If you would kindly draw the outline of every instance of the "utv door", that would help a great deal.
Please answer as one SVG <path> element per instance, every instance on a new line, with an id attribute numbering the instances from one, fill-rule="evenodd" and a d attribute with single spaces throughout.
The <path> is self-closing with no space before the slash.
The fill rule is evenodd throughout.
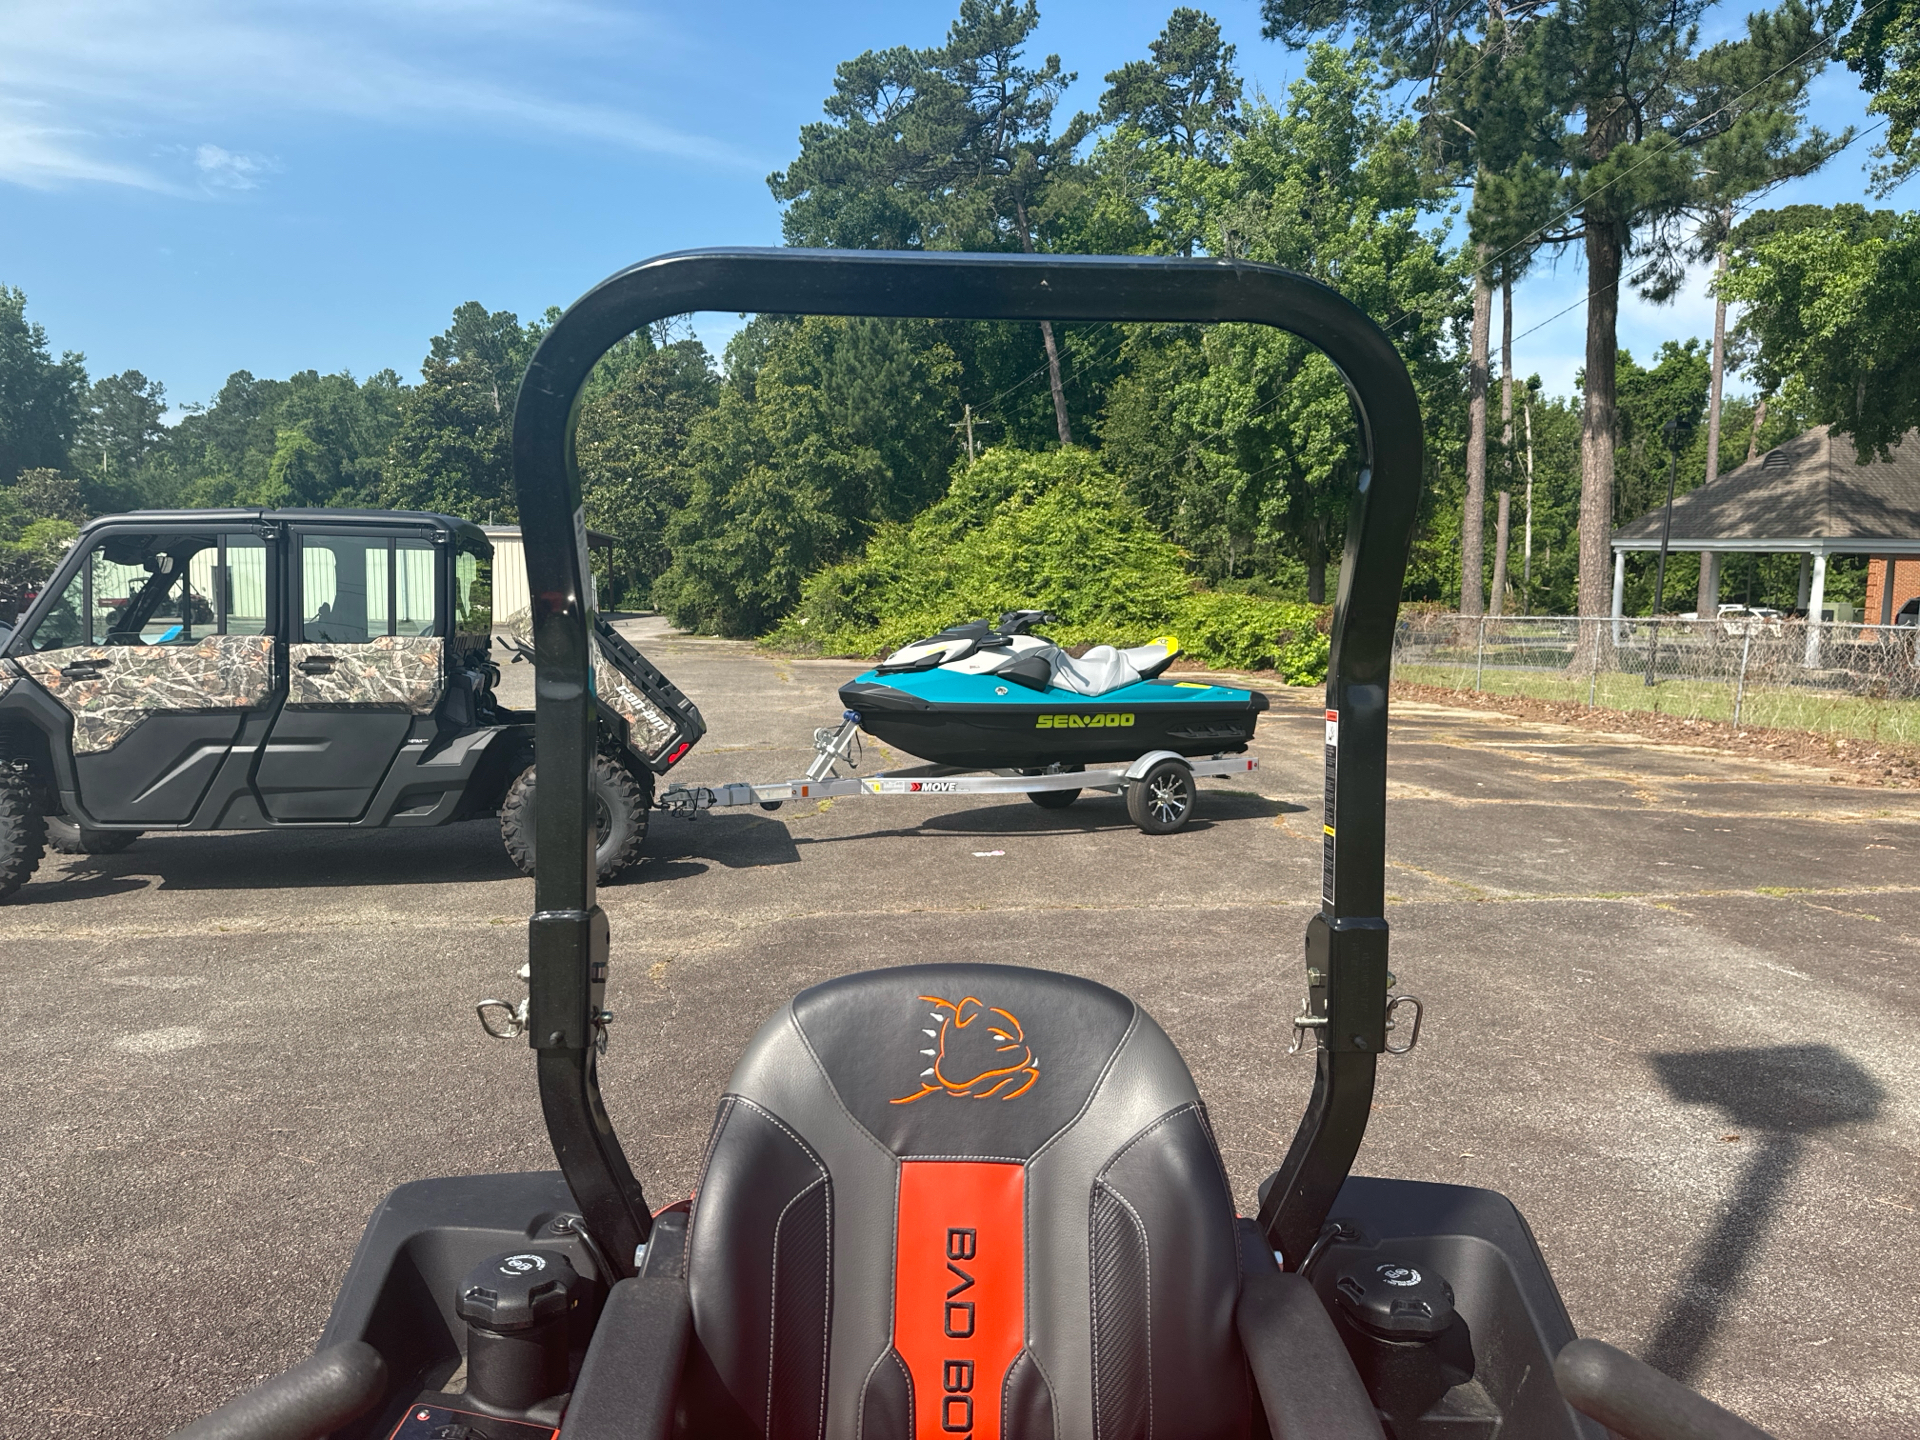
<path id="1" fill-rule="evenodd" d="M 245 711 L 267 708 L 274 697 L 274 672 L 270 604 L 275 578 L 274 556 L 258 530 L 141 526 L 115 526 L 95 538 L 61 583 L 56 601 L 13 649 L 16 663 L 71 715 L 74 770 L 80 805 L 90 820 L 116 824 L 163 825 L 187 823 L 233 742 Z"/>
<path id="2" fill-rule="evenodd" d="M 256 791 L 269 818 L 296 822 L 353 821 L 363 815 L 419 717 L 433 712 L 441 696 L 445 669 L 441 631 L 441 547 L 425 529 L 409 534 L 317 526 L 295 526 L 289 540 L 287 627 L 288 689 L 286 702 L 267 741 L 256 775 Z"/>

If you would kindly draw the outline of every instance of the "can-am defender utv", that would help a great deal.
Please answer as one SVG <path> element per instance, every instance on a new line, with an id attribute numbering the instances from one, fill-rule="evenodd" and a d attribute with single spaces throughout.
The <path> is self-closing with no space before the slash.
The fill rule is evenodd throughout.
<path id="1" fill-rule="evenodd" d="M 496 699 L 490 544 L 480 526 L 449 516 L 409 512 L 233 509 L 135 512 L 91 521 L 11 634 L 0 626 L 0 897 L 26 882 L 42 855 L 43 835 L 61 849 L 99 854 L 122 850 L 144 831 L 421 827 L 498 814 L 508 852 L 525 873 L 533 873 L 534 717 Z M 609 880 L 639 858 L 657 774 L 664 774 L 705 732 L 699 710 L 605 621 L 596 619 L 590 642 L 598 878 Z"/>
<path id="2" fill-rule="evenodd" d="M 622 271 L 580 300 L 550 331 L 529 366 L 515 413 L 515 466 L 533 590 L 542 781 L 528 1004 L 495 1023 L 528 1034 L 559 1172 L 423 1180 L 392 1191 L 370 1219 L 315 1356 L 185 1431 L 182 1436 L 661 1440 L 668 1436 L 813 1440 L 1454 1440 L 1605 1440 L 1598 1418 L 1633 1440 L 1758 1434 L 1692 1392 L 1598 1342 L 1577 1340 L 1533 1236 L 1511 1202 L 1489 1190 L 1351 1175 L 1381 1054 L 1409 1046 L 1413 1005 L 1391 1001 L 1383 889 L 1390 642 L 1422 473 L 1421 418 L 1406 370 L 1383 333 L 1336 293 L 1291 273 L 1236 262 L 786 251 L 675 254 Z M 1124 995 L 1075 976 L 1016 966 L 930 963 L 847 975 L 801 993 L 764 1023 L 721 1097 L 696 1195 L 652 1214 L 602 1105 L 596 1072 L 611 947 L 588 858 L 596 720 L 586 686 L 593 624 L 576 536 L 580 492 L 569 443 L 574 401 L 599 354 L 650 320 L 699 309 L 971 319 L 1268 322 L 1317 343 L 1349 378 L 1363 453 L 1340 582 L 1328 686 L 1324 887 L 1306 938 L 1306 1001 L 1295 1027 L 1316 1049 L 1316 1083 L 1290 1150 L 1264 1185 L 1259 1216 L 1238 1219 L 1203 1105 L 1181 1056 L 1155 1022 Z"/>

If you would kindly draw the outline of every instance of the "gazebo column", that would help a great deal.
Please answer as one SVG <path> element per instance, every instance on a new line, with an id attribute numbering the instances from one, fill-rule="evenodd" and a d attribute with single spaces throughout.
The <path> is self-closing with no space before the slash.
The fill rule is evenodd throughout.
<path id="1" fill-rule="evenodd" d="M 1617 646 L 1621 643 L 1624 595 L 1626 552 L 1617 548 L 1614 553 L 1614 571 L 1611 606 L 1613 643 Z"/>
<path id="2" fill-rule="evenodd" d="M 1810 554 L 1803 553 L 1801 558 L 1795 607 L 1805 613 L 1808 607 L 1810 591 L 1810 569 L 1812 558 Z"/>
<path id="3" fill-rule="evenodd" d="M 1822 634 L 1820 618 L 1824 597 L 1828 557 L 1823 551 L 1811 556 L 1812 577 L 1807 607 L 1807 636 L 1805 663 L 1809 668 L 1820 665 Z"/>
<path id="4" fill-rule="evenodd" d="M 1700 576 L 1697 594 L 1696 609 L 1698 616 L 1703 620 L 1716 618 L 1719 598 L 1721 557 L 1719 552 L 1701 551 L 1700 556 Z"/>
<path id="5" fill-rule="evenodd" d="M 1890 554 L 1883 558 L 1883 582 L 1879 623 L 1883 627 L 1891 626 L 1892 620 L 1897 557 Z"/>

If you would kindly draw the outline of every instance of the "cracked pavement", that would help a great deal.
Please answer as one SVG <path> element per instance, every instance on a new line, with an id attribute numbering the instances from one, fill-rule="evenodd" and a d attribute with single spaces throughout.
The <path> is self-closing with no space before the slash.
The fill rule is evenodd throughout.
<path id="1" fill-rule="evenodd" d="M 1389 901 L 1396 973 L 1428 1006 L 1417 1052 L 1386 1062 L 1358 1171 L 1496 1187 L 1532 1222 L 1579 1329 L 1647 1356 L 1782 1436 L 1890 1437 L 1920 1430 L 1915 1225 L 1920 1216 L 1914 969 L 1920 957 L 1920 793 L 1833 784 L 1824 772 L 1424 704 L 1395 703 L 1390 766 Z M 149 836 L 118 857 L 55 857 L 0 912 L 9 1063 L 0 1079 L 0 1202 L 14 1262 L 0 1278 L 0 1435 L 162 1434 L 308 1353 L 368 1213 L 390 1185 L 435 1174 L 550 1167 L 527 1048 L 483 1036 L 472 1002 L 517 993 L 531 892 L 486 820 L 435 831 Z M 1001 960 L 1079 971 L 1136 995 L 1182 1047 L 1206 1097 L 1242 1207 L 1284 1151 L 1310 1084 L 1310 1062 L 1283 1055 L 1301 988 L 1300 935 L 1318 896 L 1320 693 L 1280 692 L 1256 740 L 1259 773 L 1202 787 L 1199 819 L 1181 836 L 1142 837 L 1113 796 L 1045 812 L 1020 798 L 893 797 L 655 821 L 642 868 L 602 893 L 613 935 L 608 1103 L 654 1205 L 687 1194 L 732 1057 L 793 990 L 845 971 L 926 958 Z M 853 663 L 769 658 L 742 644 L 672 635 L 648 619 L 622 627 L 700 704 L 712 728 L 674 777 L 707 782 L 797 775 Z"/>

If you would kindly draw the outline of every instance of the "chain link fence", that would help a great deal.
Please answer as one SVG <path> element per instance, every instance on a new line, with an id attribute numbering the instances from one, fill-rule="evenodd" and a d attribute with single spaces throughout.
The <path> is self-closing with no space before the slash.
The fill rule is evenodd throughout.
<path id="1" fill-rule="evenodd" d="M 1712 620 L 1527 617 L 1478 618 L 1441 614 L 1403 616 L 1396 637 L 1393 674 L 1397 680 L 1465 692 L 1513 695 L 1625 711 L 1638 710 L 1746 727 L 1791 729 L 1879 742 L 1920 744 L 1920 629 L 1741 615 Z"/>

